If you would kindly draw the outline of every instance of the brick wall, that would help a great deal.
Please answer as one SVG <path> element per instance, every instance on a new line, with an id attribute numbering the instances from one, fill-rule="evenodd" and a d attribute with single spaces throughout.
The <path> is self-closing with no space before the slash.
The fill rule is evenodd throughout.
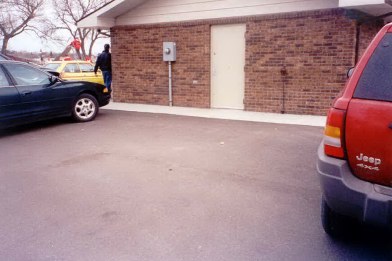
<path id="1" fill-rule="evenodd" d="M 191 25 L 185 26 L 132 28 L 122 27 L 112 30 L 113 77 L 114 100 L 118 102 L 124 102 L 150 104 L 168 105 L 168 64 L 162 61 L 162 46 L 164 41 L 177 42 L 177 61 L 172 64 L 173 102 L 174 106 L 187 106 L 208 108 L 210 103 L 210 58 L 209 54 L 210 32 L 210 25 Z"/>
<path id="2" fill-rule="evenodd" d="M 332 101 L 342 89 L 346 80 L 347 68 L 354 66 L 356 29 L 354 21 L 346 17 L 343 10 L 328 10 L 322 11 L 307 12 L 254 17 L 246 17 L 176 23 L 160 25 L 127 26 L 112 28 L 113 76 L 114 100 L 120 102 L 168 105 L 168 65 L 162 61 L 162 41 L 173 41 L 177 43 L 177 60 L 173 65 L 173 102 L 175 106 L 210 107 L 210 26 L 216 24 L 247 23 L 246 44 L 245 95 L 245 110 L 256 111 L 301 114 L 325 115 Z M 361 29 L 361 52 L 380 27 L 379 25 L 367 25 Z M 281 76 L 282 69 L 286 70 L 287 75 Z"/>
<path id="3" fill-rule="evenodd" d="M 377 22 L 369 23 L 365 23 L 361 25 L 360 26 L 359 31 L 360 29 L 359 48 L 359 58 L 361 57 L 368 46 L 372 40 L 384 24 L 379 21 L 375 21 Z"/>
<path id="4" fill-rule="evenodd" d="M 248 23 L 246 70 L 247 74 L 246 81 L 246 109 L 253 111 L 280 112 L 299 114 L 324 114 L 332 101 L 343 87 L 346 77 L 347 68 L 351 67 L 354 62 L 354 46 L 355 26 L 354 22 L 344 17 L 340 11 L 322 15 L 318 14 L 284 19 L 272 19 L 264 21 L 257 21 Z M 281 71 L 285 67 L 288 76 L 282 76 Z M 283 95 L 285 99 L 285 108 L 283 108 Z"/>

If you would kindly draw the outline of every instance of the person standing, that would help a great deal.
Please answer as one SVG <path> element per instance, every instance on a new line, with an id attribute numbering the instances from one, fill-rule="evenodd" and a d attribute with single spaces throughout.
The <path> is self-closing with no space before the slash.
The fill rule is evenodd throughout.
<path id="1" fill-rule="evenodd" d="M 110 50 L 110 46 L 109 44 L 105 44 L 104 46 L 104 50 L 98 57 L 95 64 L 94 73 L 97 74 L 98 67 L 102 72 L 104 83 L 104 84 L 110 92 L 112 91 L 111 87 L 112 77 L 111 55 L 112 54 L 108 51 Z"/>

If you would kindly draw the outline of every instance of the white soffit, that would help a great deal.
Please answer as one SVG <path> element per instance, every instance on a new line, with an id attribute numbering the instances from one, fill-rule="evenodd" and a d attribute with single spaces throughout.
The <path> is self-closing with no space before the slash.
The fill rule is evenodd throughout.
<path id="1" fill-rule="evenodd" d="M 392 12 L 392 1 L 390 0 L 339 0 L 339 7 L 358 10 L 363 12 L 374 16 L 378 16 L 383 15 L 387 13 Z"/>
<path id="2" fill-rule="evenodd" d="M 107 29 L 114 26 L 125 25 L 145 24 L 195 20 L 245 16 L 265 14 L 269 14 L 324 9 L 337 8 L 339 0 L 249 0 L 245 1 L 241 0 L 114 0 L 102 8 L 94 12 L 77 23 L 77 26 L 81 28 L 96 28 Z"/>
<path id="3" fill-rule="evenodd" d="M 241 0 L 150 0 L 145 3 L 116 18 L 116 25 L 126 25 L 149 24 L 197 20 L 223 18 L 248 16 L 307 11 L 334 8 L 338 8 L 338 0 L 249 0 L 245 1 Z"/>

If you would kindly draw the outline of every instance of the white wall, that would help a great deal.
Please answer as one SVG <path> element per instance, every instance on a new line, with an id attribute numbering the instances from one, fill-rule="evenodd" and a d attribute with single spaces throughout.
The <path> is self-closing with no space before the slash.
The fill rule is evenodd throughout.
<path id="1" fill-rule="evenodd" d="M 116 18 L 116 25 L 127 25 L 171 22 L 191 20 L 244 16 L 290 12 L 320 9 L 337 8 L 339 5 L 339 0 L 245 0 L 157 0 L 149 0 L 128 12 Z"/>

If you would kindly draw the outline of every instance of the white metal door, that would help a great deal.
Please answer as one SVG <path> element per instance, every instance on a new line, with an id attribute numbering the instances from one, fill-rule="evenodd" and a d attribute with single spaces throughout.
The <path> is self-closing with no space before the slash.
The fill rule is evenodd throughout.
<path id="1" fill-rule="evenodd" d="M 242 24 L 235 25 L 219 25 L 211 27 L 211 107 L 216 108 L 244 109 L 243 101 L 244 97 L 245 73 L 244 74 L 245 58 L 245 39 L 246 25 Z"/>

